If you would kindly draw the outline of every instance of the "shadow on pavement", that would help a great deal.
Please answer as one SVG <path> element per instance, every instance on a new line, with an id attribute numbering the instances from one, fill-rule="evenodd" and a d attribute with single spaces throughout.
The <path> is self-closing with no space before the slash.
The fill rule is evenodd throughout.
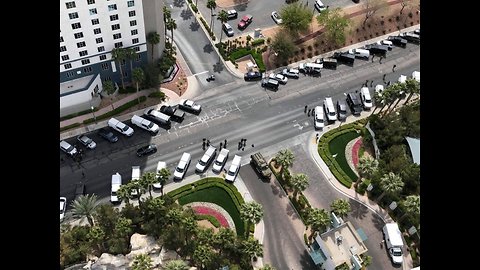
<path id="1" fill-rule="evenodd" d="M 356 201 L 350 198 L 349 201 L 351 206 L 351 210 L 352 210 L 350 214 L 355 218 L 359 219 L 363 219 L 367 214 L 369 210 L 363 205 Z"/>
<path id="2" fill-rule="evenodd" d="M 177 7 L 183 7 L 186 1 L 182 0 L 174 0 L 174 6 Z"/>
<path id="3" fill-rule="evenodd" d="M 200 24 L 196 21 L 195 21 L 191 23 L 189 29 L 190 27 L 191 31 L 198 31 L 199 27 L 200 29 Z"/>
<path id="4" fill-rule="evenodd" d="M 372 219 L 372 223 L 374 224 L 375 228 L 379 230 L 380 231 L 382 231 L 383 227 L 385 223 L 379 215 L 375 214 L 371 215 L 373 216 Z"/>
<path id="5" fill-rule="evenodd" d="M 180 15 L 183 19 L 184 20 L 189 20 L 193 15 L 193 14 L 190 9 L 185 9 L 184 11 L 183 9 Z"/>
<path id="6" fill-rule="evenodd" d="M 210 54 L 213 50 L 213 45 L 212 47 L 211 43 L 206 44 L 203 48 L 203 50 L 205 53 L 209 53 Z"/>
<path id="7" fill-rule="evenodd" d="M 299 218 L 295 210 L 290 203 L 287 203 L 286 206 L 286 211 L 287 215 L 291 217 L 293 219 L 291 220 L 295 220 L 299 219 Z"/>
<path id="8" fill-rule="evenodd" d="M 222 63 L 221 62 L 217 62 L 214 66 L 213 64 L 213 68 L 214 72 L 221 73 L 224 69 L 224 67 Z"/>
<path id="9" fill-rule="evenodd" d="M 242 0 L 234 0 L 235 6 L 233 7 L 231 7 L 238 11 L 246 11 L 247 7 L 248 7 L 248 3 L 246 3 L 240 4 L 245 1 Z M 239 17 L 241 17 L 240 14 Z"/>
<path id="10" fill-rule="evenodd" d="M 301 269 L 306 270 L 313 269 L 311 270 L 318 269 L 313 262 L 307 250 L 303 250 L 305 251 L 300 255 L 300 263 L 302 267 Z"/>

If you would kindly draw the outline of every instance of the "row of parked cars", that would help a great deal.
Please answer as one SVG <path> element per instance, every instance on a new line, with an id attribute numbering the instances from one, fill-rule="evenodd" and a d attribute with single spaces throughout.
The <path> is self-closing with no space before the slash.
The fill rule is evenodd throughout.
<path id="1" fill-rule="evenodd" d="M 154 134 L 158 134 L 160 127 L 167 129 L 171 128 L 171 121 L 182 122 L 185 116 L 185 112 L 199 114 L 202 110 L 201 105 L 192 100 L 186 99 L 182 99 L 178 105 L 178 108 L 168 105 L 164 105 L 158 110 L 151 108 L 145 110 L 142 116 L 133 115 L 131 119 L 132 124 Z M 108 127 L 100 128 L 97 134 L 109 142 L 114 143 L 118 141 L 118 137 L 111 131 L 114 130 L 119 133 L 128 137 L 133 136 L 134 132 L 133 128 L 115 118 L 111 118 L 107 123 Z M 72 157 L 76 156 L 79 152 L 77 148 L 73 145 L 64 140 L 60 141 L 60 149 L 68 155 Z M 96 148 L 96 144 L 91 138 L 84 134 L 77 136 L 77 141 L 88 149 L 92 149 Z M 156 149 L 150 145 L 148 145 L 141 148 L 136 152 L 139 157 L 156 151 Z"/>

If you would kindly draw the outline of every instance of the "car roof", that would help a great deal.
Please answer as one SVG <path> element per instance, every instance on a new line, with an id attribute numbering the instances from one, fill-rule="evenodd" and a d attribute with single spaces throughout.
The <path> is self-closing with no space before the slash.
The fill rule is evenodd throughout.
<path id="1" fill-rule="evenodd" d="M 67 142 L 62 140 L 60 143 L 60 147 L 61 146 L 64 148 L 68 148 L 72 145 Z"/>

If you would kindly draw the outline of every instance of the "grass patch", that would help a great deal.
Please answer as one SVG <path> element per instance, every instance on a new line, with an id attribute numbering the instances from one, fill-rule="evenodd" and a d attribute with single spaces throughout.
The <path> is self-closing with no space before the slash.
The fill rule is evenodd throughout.
<path id="1" fill-rule="evenodd" d="M 357 132 L 349 132 L 336 137 L 330 141 L 329 146 L 329 150 L 332 155 L 337 154 L 335 161 L 350 179 L 352 183 L 357 177 L 355 173 L 351 169 L 346 159 L 345 154 L 345 148 L 348 142 L 360 136 Z"/>
<path id="2" fill-rule="evenodd" d="M 139 98 L 140 102 L 139 103 L 137 99 L 135 99 L 124 104 L 105 114 L 96 117 L 97 121 L 100 121 L 111 117 L 121 113 L 122 112 L 140 103 L 145 102 L 147 98 L 144 96 L 140 96 Z M 90 118 L 83 121 L 84 124 L 87 124 L 95 122 L 94 118 Z"/>
<path id="3" fill-rule="evenodd" d="M 64 132 L 63 131 L 77 127 L 81 125 L 81 123 L 76 123 L 60 128 L 60 132 Z"/>
<path id="4" fill-rule="evenodd" d="M 198 220 L 208 220 L 214 227 L 219 228 L 221 225 L 219 221 L 214 217 L 209 215 L 204 215 L 196 214 L 195 219 Z"/>
<path id="5" fill-rule="evenodd" d="M 235 205 L 230 196 L 229 193 L 222 188 L 216 186 L 212 186 L 207 188 L 196 191 L 181 197 L 178 200 L 181 205 L 184 205 L 193 202 L 207 202 L 214 203 L 222 207 L 229 213 L 235 224 L 236 230 L 237 235 L 245 235 L 245 228 L 243 220 L 241 219 L 239 210 Z"/>

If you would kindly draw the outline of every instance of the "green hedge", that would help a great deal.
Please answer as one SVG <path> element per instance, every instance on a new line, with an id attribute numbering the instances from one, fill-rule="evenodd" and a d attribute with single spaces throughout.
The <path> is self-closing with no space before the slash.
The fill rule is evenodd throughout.
<path id="1" fill-rule="evenodd" d="M 148 97 L 155 98 L 160 98 L 163 102 L 166 98 L 166 96 L 164 92 L 160 91 L 155 91 L 148 95 Z"/>
<path id="2" fill-rule="evenodd" d="M 213 41 L 217 40 L 216 39 L 216 38 L 213 32 L 210 28 L 210 27 L 205 20 L 201 17 L 200 16 L 200 20 L 206 29 Z"/>
<path id="3" fill-rule="evenodd" d="M 101 121 L 101 120 L 109 118 L 118 114 L 138 104 L 139 104 L 138 100 L 136 99 L 122 105 L 107 113 L 96 117 L 97 121 Z M 95 122 L 94 118 L 90 118 L 83 121 L 83 124 L 89 124 Z M 142 96 L 138 99 L 140 99 L 140 103 L 147 101 L 145 100 L 148 99 L 144 96 Z"/>
<path id="4" fill-rule="evenodd" d="M 81 125 L 81 123 L 76 123 L 60 128 L 60 132 L 64 132 L 63 131 L 77 127 Z"/>
<path id="5" fill-rule="evenodd" d="M 260 72 L 264 72 L 267 70 L 263 61 L 262 54 L 248 47 L 244 47 L 238 49 L 234 51 L 230 54 L 229 59 L 235 65 L 235 61 L 240 58 L 250 54 L 254 59 L 257 65 Z"/>
<path id="6" fill-rule="evenodd" d="M 219 228 L 221 225 L 219 221 L 214 217 L 209 215 L 204 215 L 196 214 L 195 219 L 198 220 L 208 220 L 211 224 L 217 228 Z"/>
<path id="7" fill-rule="evenodd" d="M 126 88 L 121 88 L 120 86 L 119 91 L 120 94 L 131 93 L 136 93 L 136 88 L 131 86 L 127 86 Z"/>
<path id="8" fill-rule="evenodd" d="M 60 118 L 60 121 L 62 121 L 66 120 L 71 119 L 78 116 L 87 114 L 93 112 L 91 111 L 93 110 L 89 109 L 87 110 L 86 110 L 79 112 L 71 114 L 68 115 Z M 98 108 L 94 108 L 94 112 L 99 110 L 98 109 Z"/>
<path id="9" fill-rule="evenodd" d="M 258 39 L 257 39 L 251 42 L 251 45 L 254 46 L 261 45 L 265 43 L 265 39 L 261 38 L 260 38 Z"/>
<path id="10" fill-rule="evenodd" d="M 196 5 L 192 3 L 190 5 L 192 9 L 195 13 L 198 13 L 198 9 Z"/>

